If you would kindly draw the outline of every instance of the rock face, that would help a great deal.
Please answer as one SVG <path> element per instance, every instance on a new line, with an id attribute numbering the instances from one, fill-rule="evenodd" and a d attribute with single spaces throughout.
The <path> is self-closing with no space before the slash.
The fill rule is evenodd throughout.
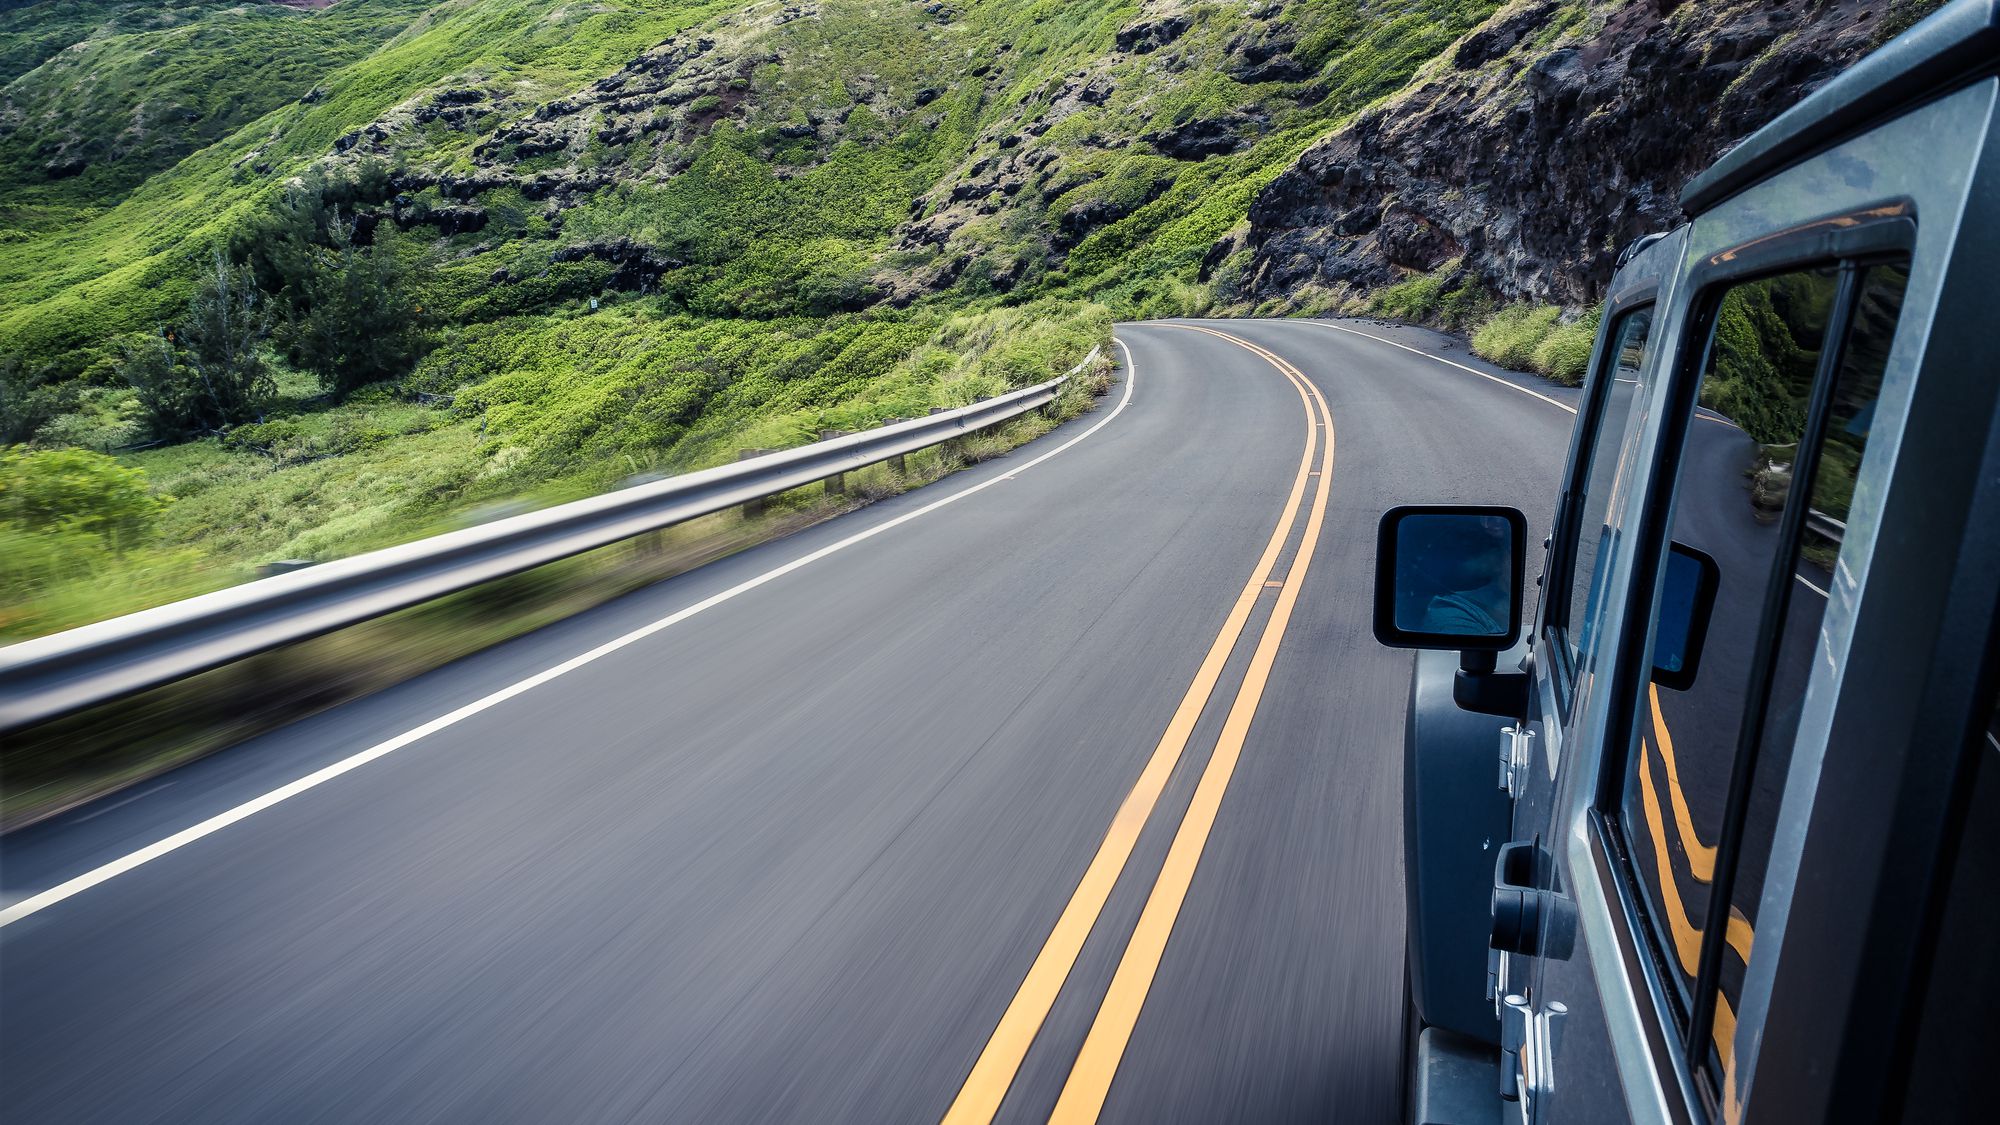
<path id="1" fill-rule="evenodd" d="M 1846 67 L 1934 2 L 1897 6 L 1882 0 L 1732 0 L 1703 4 L 1666 0 L 1524 1 L 1507 5 L 1458 43 L 1446 69 L 1318 143 L 1256 196 L 1240 246 L 1250 252 L 1237 286 L 1250 299 L 1287 298 L 1310 287 L 1352 294 L 1463 258 L 1463 268 L 1504 297 L 1580 306 L 1600 299 L 1619 249 L 1634 237 L 1679 223 L 1679 189 L 1723 152 Z"/>

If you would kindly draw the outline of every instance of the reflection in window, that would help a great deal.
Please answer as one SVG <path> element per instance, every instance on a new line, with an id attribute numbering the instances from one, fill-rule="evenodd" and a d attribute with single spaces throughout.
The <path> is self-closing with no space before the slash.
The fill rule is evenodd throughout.
<path id="1" fill-rule="evenodd" d="M 1612 532 L 1608 522 L 1613 500 L 1620 493 L 1619 460 L 1643 399 L 1640 380 L 1652 328 L 1653 310 L 1645 307 L 1622 315 L 1609 335 L 1608 366 L 1595 376 L 1604 384 L 1595 390 L 1591 408 L 1595 411 L 1594 444 L 1587 457 L 1587 469 L 1577 485 L 1574 558 L 1568 603 L 1555 625 L 1564 631 L 1572 666 L 1580 666 L 1582 656 L 1589 651 L 1591 630 L 1602 584 L 1608 571 Z"/>
<path id="2" fill-rule="evenodd" d="M 1638 883 L 1684 1016 L 1690 1005 L 1727 798 L 1767 589 L 1780 547 L 1776 513 L 1781 510 L 1837 283 L 1835 269 L 1785 274 L 1735 286 L 1720 301 L 1701 383 L 1701 400 L 1729 418 L 1697 417 L 1687 435 L 1675 494 L 1672 539 L 1713 555 L 1722 574 L 1698 678 L 1684 693 L 1649 686 L 1628 772 L 1622 811 Z M 1744 954 L 1749 951 L 1749 920 L 1731 919 Z"/>
<path id="3" fill-rule="evenodd" d="M 1900 267 L 1872 267 L 1861 273 L 1855 312 L 1828 397 L 1809 490 L 1792 487 L 1844 271 L 1827 266 L 1736 284 L 1720 296 L 1704 361 L 1700 401 L 1716 413 L 1695 418 L 1683 447 L 1673 503 L 1672 539 L 1713 556 L 1722 575 L 1697 680 L 1684 692 L 1646 685 L 1619 814 L 1643 905 L 1683 1019 L 1691 1015 L 1704 941 L 1720 941 L 1720 967 L 1704 1068 L 1715 1096 L 1730 1100 L 1735 1018 L 1745 967 L 1755 952 L 1756 916 L 1782 788 L 1825 605 L 1828 576 L 1844 531 L 1907 275 Z M 1735 876 L 1727 910 L 1712 928 L 1711 891 L 1726 864 Z M 1740 817 L 1745 832 L 1733 857 L 1717 855 L 1730 816 Z M 1799 505 L 1797 541 L 1786 540 L 1788 509 Z M 1742 737 L 1751 722 L 1760 725 L 1757 738 Z"/>

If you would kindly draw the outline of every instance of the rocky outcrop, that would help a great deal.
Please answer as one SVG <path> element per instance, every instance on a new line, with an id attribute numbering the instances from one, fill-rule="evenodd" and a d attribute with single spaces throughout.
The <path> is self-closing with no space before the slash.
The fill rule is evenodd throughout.
<path id="1" fill-rule="evenodd" d="M 1895 5 L 1879 0 L 1729 0 L 1701 5 L 1668 0 L 1516 0 L 1462 39 L 1448 57 L 1451 66 L 1319 142 L 1260 192 L 1250 208 L 1241 296 L 1281 299 L 1309 287 L 1352 293 L 1463 258 L 1463 267 L 1503 297 L 1583 306 L 1600 298 L 1619 249 L 1633 238 L 1678 224 L 1680 187 L 1727 149 L 1877 45 Z M 1566 21 L 1569 29 L 1550 40 L 1544 30 Z"/>
<path id="2" fill-rule="evenodd" d="M 1148 54 L 1170 44 L 1194 26 L 1192 17 L 1185 14 L 1175 14 L 1161 18 L 1139 21 L 1124 27 L 1115 34 L 1116 50 L 1137 54 Z"/>

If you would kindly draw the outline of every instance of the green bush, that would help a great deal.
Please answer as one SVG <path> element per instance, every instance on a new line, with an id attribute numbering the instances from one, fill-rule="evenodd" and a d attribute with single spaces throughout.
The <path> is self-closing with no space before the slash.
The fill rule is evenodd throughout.
<path id="1" fill-rule="evenodd" d="M 0 354 L 0 442 L 18 442 L 30 439 L 47 423 L 71 407 L 76 389 L 70 385 L 52 382 L 47 368 L 31 365 L 14 353 Z"/>
<path id="2" fill-rule="evenodd" d="M 144 472 L 122 466 L 109 456 L 78 449 L 32 450 L 15 446 L 0 453 L 0 521 L 22 531 L 70 533 L 93 537 L 115 552 L 125 550 L 149 539 L 165 501 L 151 493 Z"/>
<path id="3" fill-rule="evenodd" d="M 1601 310 L 1596 308 L 1567 319 L 1561 307 L 1520 304 L 1502 308 L 1472 332 L 1471 342 L 1473 353 L 1509 369 L 1535 372 L 1570 386 L 1580 385 L 1587 373 Z"/>

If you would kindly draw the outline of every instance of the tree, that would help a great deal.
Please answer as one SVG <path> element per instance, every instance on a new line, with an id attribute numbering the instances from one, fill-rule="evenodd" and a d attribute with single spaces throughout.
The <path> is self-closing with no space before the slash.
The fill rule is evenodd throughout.
<path id="1" fill-rule="evenodd" d="M 285 186 L 270 206 L 249 218 L 230 235 L 228 249 L 231 261 L 248 267 L 261 291 L 284 301 L 289 315 L 304 312 L 302 283 L 313 273 L 320 250 L 337 249 L 351 241 L 358 205 L 383 202 L 394 192 L 395 172 L 387 163 L 372 158 L 351 169 L 314 169 Z"/>
<path id="2" fill-rule="evenodd" d="M 73 388 L 53 383 L 46 369 L 35 367 L 13 353 L 0 354 L 0 444 L 27 441 L 48 421 L 70 407 L 74 394 Z"/>
<path id="3" fill-rule="evenodd" d="M 403 271 L 391 241 L 383 236 L 370 248 L 355 247 L 349 232 L 342 228 L 333 248 L 316 252 L 298 288 L 297 312 L 286 334 L 289 356 L 296 364 L 315 373 L 324 389 L 343 396 L 362 386 L 405 374 L 421 353 L 423 342 L 419 308 L 404 284 Z"/>
<path id="4" fill-rule="evenodd" d="M 260 294 L 246 270 L 229 268 L 221 251 L 214 253 L 213 268 L 198 289 L 178 333 L 182 361 L 193 381 L 197 424 L 215 431 L 240 422 L 256 420 L 277 390 L 260 351 L 270 331 L 270 319 Z"/>
<path id="5" fill-rule="evenodd" d="M 230 235 L 228 248 L 230 259 L 247 267 L 259 289 L 272 296 L 297 300 L 291 289 L 310 272 L 316 248 L 332 244 L 331 232 L 340 226 L 336 210 L 325 202 L 322 179 L 316 176 L 287 185 L 270 207 L 253 215 Z"/>
<path id="6" fill-rule="evenodd" d="M 172 330 L 160 330 L 126 354 L 118 372 L 135 390 L 156 437 L 173 438 L 217 430 L 259 418 L 277 389 L 261 352 L 270 330 L 270 317 L 247 269 L 231 269 L 220 252 L 215 253 L 213 271 L 204 277 L 181 323 Z"/>
<path id="7" fill-rule="evenodd" d="M 138 345 L 127 350 L 118 368 L 119 374 L 135 390 L 153 437 L 170 440 L 186 436 L 194 427 L 195 410 L 192 403 L 192 386 L 179 362 L 174 346 L 166 329 L 158 329 Z"/>

